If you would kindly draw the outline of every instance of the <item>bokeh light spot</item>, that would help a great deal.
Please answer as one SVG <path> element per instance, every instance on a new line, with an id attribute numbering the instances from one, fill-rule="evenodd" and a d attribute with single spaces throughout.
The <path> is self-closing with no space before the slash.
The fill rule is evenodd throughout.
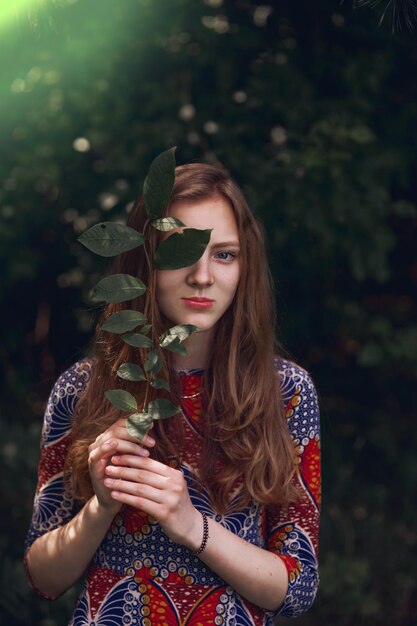
<path id="1" fill-rule="evenodd" d="M 78 152 L 87 152 L 90 150 L 91 146 L 89 140 L 83 137 L 77 137 L 73 142 L 73 148 Z"/>

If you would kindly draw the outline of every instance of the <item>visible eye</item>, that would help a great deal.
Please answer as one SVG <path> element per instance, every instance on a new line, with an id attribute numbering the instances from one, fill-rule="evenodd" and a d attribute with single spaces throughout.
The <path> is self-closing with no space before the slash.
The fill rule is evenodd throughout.
<path id="1" fill-rule="evenodd" d="M 236 258 L 237 254 L 236 252 L 224 251 L 216 253 L 216 256 L 219 260 L 229 262 L 233 261 L 234 258 Z"/>

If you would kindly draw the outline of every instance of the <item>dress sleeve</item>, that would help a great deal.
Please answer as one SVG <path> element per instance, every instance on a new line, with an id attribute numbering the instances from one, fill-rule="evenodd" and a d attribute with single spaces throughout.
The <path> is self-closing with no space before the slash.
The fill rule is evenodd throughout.
<path id="1" fill-rule="evenodd" d="M 267 510 L 267 548 L 277 554 L 283 561 L 288 573 L 288 591 L 285 600 L 275 614 L 291 618 L 298 616 L 310 608 L 316 595 L 319 581 L 318 570 L 318 548 L 319 518 L 321 494 L 320 467 L 320 423 L 317 393 L 310 376 L 306 371 L 285 360 L 279 366 L 284 400 L 289 429 L 293 438 L 297 456 L 297 465 L 294 481 L 299 486 L 300 496 L 298 501 L 284 508 L 270 506 Z"/>
<path id="2" fill-rule="evenodd" d="M 75 502 L 68 486 L 68 481 L 64 479 L 64 467 L 69 444 L 73 415 L 76 404 L 86 387 L 90 377 L 91 365 L 89 361 L 79 361 L 59 377 L 52 390 L 45 410 L 41 440 L 40 460 L 38 467 L 38 481 L 34 501 L 32 518 L 26 538 L 24 551 L 25 557 L 25 566 L 29 581 L 33 586 L 27 566 L 26 559 L 27 552 L 34 541 L 42 535 L 67 523 L 80 510 L 80 505 Z"/>

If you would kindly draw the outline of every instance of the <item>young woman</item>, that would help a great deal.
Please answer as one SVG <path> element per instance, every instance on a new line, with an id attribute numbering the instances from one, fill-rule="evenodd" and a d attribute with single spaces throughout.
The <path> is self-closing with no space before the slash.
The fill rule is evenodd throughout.
<path id="1" fill-rule="evenodd" d="M 140 444 L 126 432 L 126 419 L 104 398 L 104 390 L 123 385 L 143 404 L 144 384 L 124 382 L 115 375 L 121 362 L 143 363 L 143 353 L 98 328 L 93 357 L 78 362 L 60 377 L 53 388 L 45 415 L 38 486 L 32 523 L 28 534 L 25 561 L 30 584 L 45 597 L 56 598 L 87 572 L 83 589 L 71 621 L 72 626 L 119 624 L 165 625 L 220 624 L 251 625 L 272 624 L 275 615 L 294 617 L 311 607 L 318 585 L 317 553 L 320 491 L 319 414 L 315 387 L 306 371 L 276 354 L 273 299 L 262 233 L 239 188 L 222 169 L 200 163 L 178 167 L 168 214 L 180 219 L 189 227 L 212 230 L 209 245 L 200 260 L 190 267 L 176 270 L 149 270 L 142 247 L 120 255 L 114 271 L 140 276 L 148 287 L 147 295 L 129 303 L 107 306 L 103 318 L 130 306 L 142 311 L 152 324 L 155 337 L 174 324 L 195 324 L 201 330 L 185 340 L 187 356 L 168 352 L 164 373 L 171 385 L 171 399 L 180 404 L 183 413 L 157 423 Z M 141 199 L 130 213 L 129 225 L 143 232 L 148 219 Z M 150 227 L 148 245 L 152 255 L 161 236 Z"/>

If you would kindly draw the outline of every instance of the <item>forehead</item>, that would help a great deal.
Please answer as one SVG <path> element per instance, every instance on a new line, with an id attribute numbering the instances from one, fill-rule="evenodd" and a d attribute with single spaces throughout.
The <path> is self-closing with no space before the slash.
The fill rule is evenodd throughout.
<path id="1" fill-rule="evenodd" d="M 233 240 L 239 241 L 239 234 L 238 227 L 234 212 L 231 203 L 220 195 L 202 200 L 192 201 L 178 201 L 172 204 L 167 214 L 178 219 L 179 219 L 188 227 L 200 229 L 212 229 L 211 242 L 220 238 L 228 241 Z"/>

